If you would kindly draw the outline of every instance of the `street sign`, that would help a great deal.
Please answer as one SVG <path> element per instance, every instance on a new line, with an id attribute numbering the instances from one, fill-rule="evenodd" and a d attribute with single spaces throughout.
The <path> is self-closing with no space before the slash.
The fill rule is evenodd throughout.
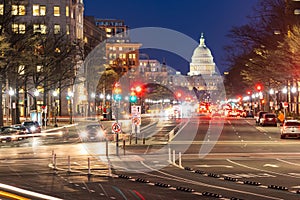
<path id="1" fill-rule="evenodd" d="M 114 133 L 118 133 L 121 132 L 121 125 L 116 122 L 115 121 L 112 125 L 112 130 Z"/>
<path id="2" fill-rule="evenodd" d="M 141 106 L 137 106 L 133 105 L 135 106 L 131 106 L 131 112 L 132 116 L 140 116 L 141 114 Z"/>
<path id="3" fill-rule="evenodd" d="M 141 118 L 139 117 L 134 117 L 133 119 L 132 117 L 132 122 L 136 125 L 140 125 L 141 123 Z"/>
<path id="4" fill-rule="evenodd" d="M 42 112 L 45 113 L 47 113 L 47 106 L 42 106 L 41 109 L 42 107 Z"/>
<path id="5" fill-rule="evenodd" d="M 287 108 L 288 106 L 288 102 L 282 102 L 282 104 L 283 108 Z"/>

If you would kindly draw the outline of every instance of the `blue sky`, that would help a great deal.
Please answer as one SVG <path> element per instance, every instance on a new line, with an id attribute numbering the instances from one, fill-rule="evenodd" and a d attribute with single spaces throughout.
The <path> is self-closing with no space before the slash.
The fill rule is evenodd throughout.
<path id="1" fill-rule="evenodd" d="M 85 0 L 85 15 L 94 16 L 98 18 L 124 19 L 126 24 L 131 28 L 150 27 L 160 27 L 167 28 L 181 32 L 198 41 L 202 32 L 204 33 L 206 45 L 209 47 L 214 57 L 214 61 L 221 72 L 225 71 L 227 67 L 224 64 L 224 52 L 223 47 L 230 42 L 226 36 L 232 26 L 240 26 L 248 22 L 247 16 L 253 12 L 253 8 L 259 0 L 181 0 L 177 1 L 171 0 L 154 0 L 150 1 L 136 0 L 115 0 L 111 1 L 89 0 Z M 150 57 L 157 59 L 162 62 L 164 57 L 168 65 L 186 74 L 189 69 L 189 63 L 181 58 L 166 52 L 156 51 L 150 51 Z"/>

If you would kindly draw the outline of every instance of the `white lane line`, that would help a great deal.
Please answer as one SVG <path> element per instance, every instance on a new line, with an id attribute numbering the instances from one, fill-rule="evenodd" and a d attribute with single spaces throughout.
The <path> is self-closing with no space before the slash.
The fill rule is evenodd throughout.
<path id="1" fill-rule="evenodd" d="M 164 175 L 165 176 L 161 176 L 149 173 L 141 172 L 150 176 L 162 178 L 163 179 L 172 180 L 172 181 L 176 180 L 179 182 L 183 182 L 181 181 L 195 185 L 198 185 L 213 188 L 221 189 L 223 190 L 235 192 L 244 194 L 256 196 L 265 198 L 266 199 L 283 200 L 283 199 L 275 197 L 263 195 L 264 194 L 259 194 L 245 191 L 228 188 L 225 187 L 208 184 L 201 182 L 192 180 L 177 176 L 157 170 L 147 165 L 142 161 L 141 160 L 141 164 L 145 166 L 147 168 L 151 170 Z M 168 176 L 170 177 L 167 177 Z"/>
<path id="2" fill-rule="evenodd" d="M 265 172 L 278 175 L 283 176 L 285 176 L 295 178 L 300 178 L 300 177 L 290 175 L 286 174 L 284 174 L 280 173 L 267 170 L 260 169 L 252 167 L 242 164 L 235 162 L 229 159 L 226 159 L 227 161 L 233 164 L 246 168 L 254 170 L 259 171 Z"/>
<path id="3" fill-rule="evenodd" d="M 298 166 L 300 166 L 300 164 L 296 163 L 294 163 L 287 161 L 277 158 L 276 160 L 277 160 L 284 163 L 291 165 Z"/>
<path id="4" fill-rule="evenodd" d="M 213 168 L 217 167 L 226 168 L 233 168 L 233 166 L 227 165 L 195 165 L 195 167 L 204 168 L 208 168 L 212 167 Z"/>

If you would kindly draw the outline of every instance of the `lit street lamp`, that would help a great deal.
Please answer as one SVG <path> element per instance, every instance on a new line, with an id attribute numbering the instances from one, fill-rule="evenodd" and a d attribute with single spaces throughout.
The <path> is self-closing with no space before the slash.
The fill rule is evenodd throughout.
<path id="1" fill-rule="evenodd" d="M 54 105 L 55 109 L 54 114 L 54 127 L 58 127 L 57 122 L 57 106 L 56 97 L 58 96 L 58 92 L 57 91 L 53 91 L 53 93 L 52 93 L 54 97 Z"/>
<path id="2" fill-rule="evenodd" d="M 72 120 L 73 116 L 73 99 L 74 93 L 71 91 L 69 91 L 68 94 L 69 101 L 69 105 L 70 119 L 69 123 L 72 124 L 73 122 L 73 118 Z"/>
<path id="3" fill-rule="evenodd" d="M 38 121 L 38 115 L 37 102 L 37 98 L 39 95 L 39 91 L 36 89 L 34 92 L 34 108 L 36 112 L 36 121 Z"/>
<path id="4" fill-rule="evenodd" d="M 15 102 L 12 101 L 13 96 L 15 95 L 15 92 L 11 87 L 8 92 L 8 93 L 10 97 L 10 102 L 9 102 L 11 113 L 11 121 L 13 125 L 15 121 L 15 112 L 14 114 L 15 108 Z"/>

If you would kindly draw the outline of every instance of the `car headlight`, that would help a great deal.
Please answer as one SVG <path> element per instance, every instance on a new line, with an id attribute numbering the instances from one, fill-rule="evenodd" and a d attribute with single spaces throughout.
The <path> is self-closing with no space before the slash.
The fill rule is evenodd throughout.
<path id="1" fill-rule="evenodd" d="M 100 137 L 105 137 L 105 134 L 103 130 L 99 130 L 101 131 L 98 131 L 97 136 Z"/>
<path id="2" fill-rule="evenodd" d="M 87 132 L 84 131 L 80 133 L 80 137 L 85 138 L 87 137 Z"/>
<path id="3" fill-rule="evenodd" d="M 30 129 L 30 131 L 36 131 L 36 127 L 35 126 L 31 126 Z"/>

